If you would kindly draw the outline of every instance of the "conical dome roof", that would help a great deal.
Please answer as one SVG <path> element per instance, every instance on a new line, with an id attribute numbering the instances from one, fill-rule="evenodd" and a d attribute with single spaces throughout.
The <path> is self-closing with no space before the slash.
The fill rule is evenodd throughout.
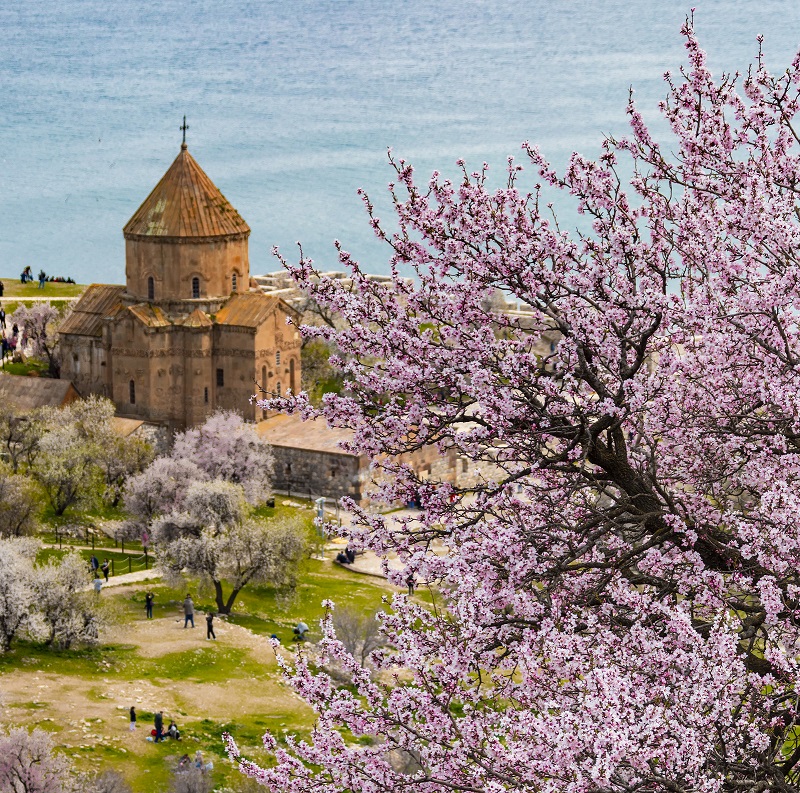
<path id="1" fill-rule="evenodd" d="M 249 234 L 250 228 L 192 157 L 184 143 L 179 154 L 158 184 L 134 214 L 123 229 L 125 237 L 192 238 L 202 238 Z"/>

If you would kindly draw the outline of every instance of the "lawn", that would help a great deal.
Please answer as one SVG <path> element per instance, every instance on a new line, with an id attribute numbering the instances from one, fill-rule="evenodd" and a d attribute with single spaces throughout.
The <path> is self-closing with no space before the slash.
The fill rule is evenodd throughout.
<path id="1" fill-rule="evenodd" d="M 84 291 L 87 285 L 50 282 L 46 282 L 43 289 L 38 289 L 38 281 L 30 282 L 22 285 L 18 275 L 16 277 L 0 276 L 4 286 L 4 298 L 14 297 L 25 298 L 54 298 L 77 297 Z"/>
<path id="2" fill-rule="evenodd" d="M 235 783 L 239 776 L 224 756 L 221 734 L 229 730 L 249 757 L 264 758 L 259 739 L 268 728 L 282 738 L 286 733 L 309 736 L 314 714 L 282 682 L 267 637 L 275 633 L 283 645 L 291 646 L 292 628 L 301 618 L 311 626 L 311 640 L 319 635 L 318 622 L 323 613 L 321 601 L 327 598 L 367 613 L 377 608 L 390 590 L 381 580 L 360 576 L 327 561 L 308 559 L 303 563 L 296 591 L 287 595 L 262 586 L 243 590 L 230 620 L 217 619 L 218 642 L 205 642 L 204 610 L 214 608 L 211 594 L 190 581 L 175 589 L 163 583 L 132 585 L 104 590 L 101 596 L 115 614 L 116 626 L 106 631 L 107 643 L 95 648 L 60 651 L 24 641 L 0 658 L 5 722 L 48 728 L 79 768 L 96 770 L 112 767 L 124 774 L 136 793 L 168 788 L 170 772 L 183 752 L 203 751 L 213 761 L 216 785 Z M 184 740 L 156 745 L 146 741 L 154 711 L 161 708 L 180 725 Z M 188 586 L 195 596 L 197 628 L 184 630 L 181 605 Z M 154 620 L 145 621 L 144 596 L 147 587 L 155 593 Z M 137 704 L 140 729 L 131 734 L 127 728 L 127 711 L 131 704 Z M 43 559 L 59 554 L 57 548 L 42 551 Z M 117 558 L 123 554 L 103 551 L 102 556 Z"/>

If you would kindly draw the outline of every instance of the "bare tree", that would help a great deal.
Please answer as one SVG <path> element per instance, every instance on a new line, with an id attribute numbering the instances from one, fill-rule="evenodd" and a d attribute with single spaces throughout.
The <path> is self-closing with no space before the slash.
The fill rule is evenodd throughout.
<path id="1" fill-rule="evenodd" d="M 186 769 L 180 769 L 175 772 L 172 778 L 170 788 L 170 793 L 211 793 L 214 787 L 214 783 L 211 775 L 207 770 L 193 766 Z"/>
<path id="2" fill-rule="evenodd" d="M 362 666 L 368 666 L 370 654 L 386 644 L 385 639 L 382 633 L 377 611 L 364 612 L 352 607 L 345 607 L 334 612 L 333 621 L 337 637 L 345 647 L 350 655 L 359 660 Z"/>

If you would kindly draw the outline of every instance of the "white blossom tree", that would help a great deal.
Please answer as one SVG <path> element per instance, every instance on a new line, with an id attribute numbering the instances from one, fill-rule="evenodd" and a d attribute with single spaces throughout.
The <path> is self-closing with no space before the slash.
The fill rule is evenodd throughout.
<path id="1" fill-rule="evenodd" d="M 300 519 L 262 522 L 250 520 L 242 486 L 219 480 L 208 482 L 196 482 L 189 486 L 181 509 L 161 516 L 152 522 L 153 539 L 159 565 L 174 573 L 187 572 L 210 582 L 214 589 L 217 611 L 225 615 L 230 612 L 241 590 L 250 583 L 268 584 L 280 588 L 290 588 L 295 584 L 297 566 L 307 548 L 307 532 Z M 230 588 L 226 595 L 224 589 L 225 582 Z"/>
<path id="2" fill-rule="evenodd" d="M 34 581 L 34 589 L 36 601 L 36 623 L 33 631 L 48 645 L 54 644 L 63 649 L 69 648 L 74 644 L 95 644 L 98 638 L 101 616 L 94 594 L 88 590 L 89 578 L 86 562 L 77 552 L 71 551 L 61 558 L 36 567 Z"/>
<path id="3" fill-rule="evenodd" d="M 20 413 L 8 406 L 4 406 L 0 411 L 0 449 L 15 473 L 19 471 L 20 467 L 26 465 L 30 466 L 35 458 L 38 450 L 38 443 L 45 430 L 46 423 L 43 411 L 32 411 L 28 413 Z"/>
<path id="4" fill-rule="evenodd" d="M 9 650 L 14 639 L 29 626 L 34 605 L 34 572 L 33 563 L 38 545 L 31 538 L 0 539 L 0 652 L 5 652 Z"/>
<path id="5" fill-rule="evenodd" d="M 30 535 L 35 532 L 38 524 L 39 500 L 33 484 L 29 478 L 18 474 L 11 473 L 0 464 L 0 538 Z"/>
<path id="6" fill-rule="evenodd" d="M 40 483 L 55 514 L 60 516 L 70 507 L 80 503 L 88 505 L 97 499 L 101 485 L 101 472 L 96 463 L 97 453 L 97 446 L 84 436 L 74 424 L 65 424 L 55 427 L 46 432 L 39 442 L 39 453 L 31 469 L 32 476 Z"/>
<path id="7" fill-rule="evenodd" d="M 141 526 L 145 526 L 157 516 L 172 511 L 181 511 L 190 485 L 195 482 L 203 482 L 208 480 L 208 475 L 191 460 L 171 457 L 158 457 L 142 472 L 129 478 L 126 488 L 124 500 L 125 508 Z"/>
<path id="8" fill-rule="evenodd" d="M 195 463 L 211 479 L 219 479 L 242 485 L 247 499 L 251 504 L 261 503 L 269 496 L 273 462 L 270 446 L 258 434 L 254 425 L 246 423 L 239 414 L 227 411 L 216 411 L 201 425 L 176 434 L 171 456 L 175 459 L 188 460 Z"/>
<path id="9" fill-rule="evenodd" d="M 64 755 L 55 752 L 52 737 L 46 732 L 37 728 L 30 732 L 22 728 L 13 728 L 6 731 L 0 729 L 0 793 L 78 793 L 72 773 L 71 764 Z"/>

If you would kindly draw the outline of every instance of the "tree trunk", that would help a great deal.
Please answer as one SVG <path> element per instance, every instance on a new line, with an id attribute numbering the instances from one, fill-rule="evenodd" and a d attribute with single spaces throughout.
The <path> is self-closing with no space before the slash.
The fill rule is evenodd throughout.
<path id="1" fill-rule="evenodd" d="M 215 593 L 215 600 L 217 608 L 217 612 L 221 614 L 223 613 L 227 614 L 229 612 L 225 610 L 225 603 L 223 598 L 223 594 L 221 582 L 217 580 L 213 580 L 214 587 Z"/>
<path id="2" fill-rule="evenodd" d="M 215 600 L 218 614 L 230 614 L 236 599 L 242 587 L 234 588 L 226 600 L 224 599 L 221 581 L 213 580 L 215 595 Z"/>
<path id="3" fill-rule="evenodd" d="M 226 606 L 225 614 L 230 614 L 231 611 L 235 602 L 236 598 L 241 590 L 241 587 L 233 589 L 227 601 Z"/>

